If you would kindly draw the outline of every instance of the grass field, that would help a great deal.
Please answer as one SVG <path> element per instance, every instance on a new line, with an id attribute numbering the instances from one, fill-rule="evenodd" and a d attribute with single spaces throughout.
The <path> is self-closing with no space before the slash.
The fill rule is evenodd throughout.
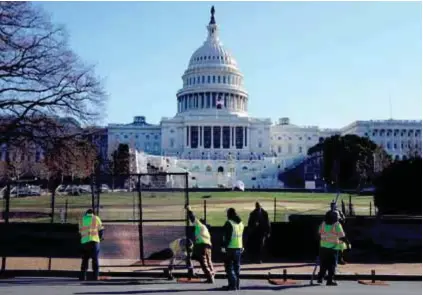
<path id="1" fill-rule="evenodd" d="M 267 192 L 234 192 L 189 192 L 189 201 L 192 209 L 200 217 L 204 217 L 204 201 L 207 201 L 207 222 L 212 225 L 222 225 L 226 218 L 226 209 L 232 207 L 236 209 L 243 220 L 247 223 L 249 212 L 254 209 L 254 203 L 258 200 L 269 213 L 269 218 L 273 221 L 276 214 L 276 221 L 285 221 L 290 214 L 321 214 L 328 210 L 330 201 L 335 198 L 335 194 L 317 193 Z M 170 219 L 184 219 L 185 213 L 183 207 L 185 203 L 185 194 L 181 192 L 157 192 L 143 191 L 142 196 L 143 219 L 151 220 Z M 120 192 L 114 193 L 101 194 L 100 201 L 100 217 L 104 220 L 126 220 L 139 218 L 139 204 L 137 192 Z M 49 213 L 51 213 L 51 196 L 42 196 L 40 197 L 12 198 L 10 206 L 11 221 L 46 222 L 50 221 Z M 65 211 L 65 203 L 68 202 L 67 217 L 67 222 L 74 223 L 78 222 L 85 210 L 91 207 L 91 194 L 79 196 L 55 196 L 55 222 L 59 222 L 61 217 L 60 210 Z M 357 215 L 369 215 L 369 207 L 373 197 L 352 196 L 352 201 Z M 340 195 L 339 204 L 343 201 L 348 204 L 348 195 Z M 209 194 L 209 198 L 202 197 Z M 276 212 L 274 203 L 276 198 Z M 169 224 L 182 224 L 175 222 Z"/>

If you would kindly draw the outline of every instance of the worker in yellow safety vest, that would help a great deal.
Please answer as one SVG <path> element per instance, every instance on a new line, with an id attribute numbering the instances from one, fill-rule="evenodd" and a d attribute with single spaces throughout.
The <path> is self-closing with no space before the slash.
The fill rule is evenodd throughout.
<path id="1" fill-rule="evenodd" d="M 193 249 L 193 243 L 190 239 L 184 238 L 179 238 L 169 243 L 169 249 L 171 253 L 170 261 L 167 269 L 163 270 L 169 280 L 173 280 L 173 271 L 175 268 L 176 262 L 185 262 L 185 266 L 188 270 L 188 277 L 193 278 L 195 277 L 193 264 L 191 258 L 192 253 Z"/>
<path id="2" fill-rule="evenodd" d="M 320 249 L 319 253 L 320 259 L 320 269 L 317 282 L 321 284 L 326 273 L 328 273 L 327 282 L 327 286 L 338 286 L 334 278 L 337 264 L 338 254 L 339 251 L 345 242 L 345 247 L 350 248 L 350 243 L 346 237 L 342 226 L 338 220 L 337 212 L 331 211 L 326 213 L 324 222 L 320 225 L 319 229 L 320 241 Z"/>
<path id="3" fill-rule="evenodd" d="M 228 281 L 228 286 L 223 287 L 226 290 L 240 290 L 240 272 L 241 256 L 244 250 L 243 245 L 243 238 L 244 226 L 241 219 L 236 212 L 234 208 L 229 208 L 227 211 L 227 221 L 224 226 L 224 236 L 222 252 L 226 254 L 225 261 L 225 270 L 227 275 Z"/>
<path id="4" fill-rule="evenodd" d="M 191 210 L 190 206 L 186 206 L 189 221 L 194 224 L 194 234 L 195 238 L 194 247 L 194 257 L 198 260 L 203 271 L 206 276 L 207 280 L 206 282 L 212 284 L 214 283 L 214 277 L 215 273 L 212 261 L 212 247 L 211 236 L 208 228 L 203 220 L 199 220 L 194 214 Z"/>
<path id="5" fill-rule="evenodd" d="M 95 215 L 92 209 L 88 209 L 82 219 L 79 226 L 80 240 L 82 247 L 82 257 L 81 270 L 79 279 L 85 281 L 87 278 L 87 274 L 89 259 L 92 258 L 93 279 L 98 281 L 99 275 L 99 262 L 100 242 L 103 238 L 103 232 L 104 230 L 101 219 Z"/>

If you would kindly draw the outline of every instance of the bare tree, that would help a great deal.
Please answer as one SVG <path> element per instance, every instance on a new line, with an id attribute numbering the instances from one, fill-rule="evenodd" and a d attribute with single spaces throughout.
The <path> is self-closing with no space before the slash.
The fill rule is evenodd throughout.
<path id="1" fill-rule="evenodd" d="M 67 35 L 64 29 L 51 23 L 48 18 L 35 4 L 27 2 L 6 2 L 2 1 L 0 7 L 0 143 L 19 146 L 23 142 L 32 142 L 46 149 L 55 148 L 59 145 L 65 148 L 68 140 L 72 139 L 80 135 L 82 128 L 77 128 L 78 123 L 85 125 L 90 124 L 98 120 L 104 109 L 105 95 L 101 84 L 95 75 L 92 67 L 87 66 L 68 48 Z M 69 128 L 69 124 L 62 122 L 64 116 L 75 123 L 75 128 Z"/>

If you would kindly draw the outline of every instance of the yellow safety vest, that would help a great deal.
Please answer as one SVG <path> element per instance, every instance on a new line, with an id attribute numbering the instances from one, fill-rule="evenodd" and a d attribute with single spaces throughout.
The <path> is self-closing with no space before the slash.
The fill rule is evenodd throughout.
<path id="1" fill-rule="evenodd" d="M 194 233 L 195 237 L 195 243 L 198 244 L 206 244 L 211 246 L 211 237 L 208 228 L 197 219 L 195 219 L 195 229 Z"/>
<path id="2" fill-rule="evenodd" d="M 337 250 L 338 250 L 342 249 L 340 248 L 343 243 L 343 242 L 339 240 L 340 236 L 339 232 L 337 231 L 337 227 L 342 226 L 337 222 L 332 225 L 328 225 L 323 222 L 320 226 L 319 230 L 320 238 L 320 246 L 324 248 L 329 248 Z"/>
<path id="3" fill-rule="evenodd" d="M 238 224 L 230 220 L 229 221 L 232 226 L 232 234 L 230 242 L 229 240 L 228 248 L 233 249 L 239 249 L 243 248 L 243 236 L 244 226 L 242 222 L 241 222 Z"/>
<path id="4" fill-rule="evenodd" d="M 81 244 L 84 244 L 90 242 L 95 242 L 99 243 L 100 242 L 99 231 L 103 229 L 102 223 L 100 218 L 97 216 L 92 214 L 88 214 L 84 216 L 83 216 L 82 220 L 79 226 L 79 230 L 81 237 Z"/>
<path id="5" fill-rule="evenodd" d="M 186 246 L 181 247 L 181 243 L 184 239 L 186 242 L 186 239 L 184 238 L 180 238 L 175 240 L 169 244 L 169 248 L 172 250 L 174 256 L 187 255 Z M 191 249 L 192 247 L 192 246 L 188 248 Z"/>

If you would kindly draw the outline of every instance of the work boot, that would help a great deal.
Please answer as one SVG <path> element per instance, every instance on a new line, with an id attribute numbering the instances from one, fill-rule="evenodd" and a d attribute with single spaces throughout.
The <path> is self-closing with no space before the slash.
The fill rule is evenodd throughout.
<path id="1" fill-rule="evenodd" d="M 326 286 L 338 286 L 337 282 L 335 281 L 327 281 Z"/>
<path id="2" fill-rule="evenodd" d="M 321 277 L 317 278 L 317 282 L 318 284 L 322 284 L 323 283 L 323 279 L 324 278 Z"/>
<path id="3" fill-rule="evenodd" d="M 236 290 L 240 290 L 240 279 L 238 278 L 236 282 Z"/>
<path id="4" fill-rule="evenodd" d="M 221 288 L 225 291 L 233 291 L 237 290 L 235 287 L 231 286 L 224 286 Z"/>
<path id="5" fill-rule="evenodd" d="M 169 269 L 164 269 L 164 273 L 168 280 L 173 280 L 174 278 L 171 270 Z"/>
<path id="6" fill-rule="evenodd" d="M 78 279 L 81 281 L 86 281 L 87 279 L 87 273 L 85 272 L 81 272 L 79 275 Z"/>
<path id="7" fill-rule="evenodd" d="M 189 269 L 188 272 L 188 278 L 190 279 L 194 278 L 198 278 L 198 275 L 194 273 L 194 270 L 193 269 Z"/>
<path id="8" fill-rule="evenodd" d="M 210 276 L 205 282 L 209 284 L 214 284 L 215 282 L 215 280 L 213 276 Z"/>

